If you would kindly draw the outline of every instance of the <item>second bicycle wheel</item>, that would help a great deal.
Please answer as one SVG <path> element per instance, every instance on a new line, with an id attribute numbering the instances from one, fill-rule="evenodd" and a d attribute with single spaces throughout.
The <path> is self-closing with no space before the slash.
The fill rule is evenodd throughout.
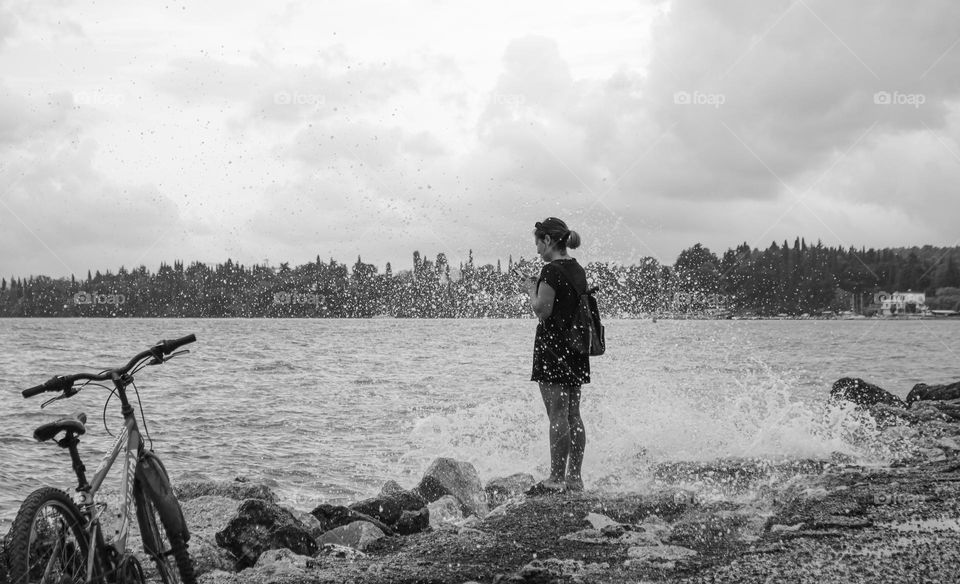
<path id="1" fill-rule="evenodd" d="M 10 583 L 15 584 L 46 583 L 51 582 L 80 584 L 86 582 L 88 543 L 82 515 L 76 505 L 66 493 L 57 489 L 45 487 L 31 493 L 23 503 L 9 531 L 6 548 Z"/>

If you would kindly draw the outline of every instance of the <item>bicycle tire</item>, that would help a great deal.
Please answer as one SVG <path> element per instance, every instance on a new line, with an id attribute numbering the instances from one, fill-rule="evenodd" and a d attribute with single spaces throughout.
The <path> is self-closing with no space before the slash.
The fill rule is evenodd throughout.
<path id="1" fill-rule="evenodd" d="M 147 555 L 155 564 L 163 584 L 196 584 L 196 579 L 192 563 L 183 534 L 172 530 L 168 526 L 175 524 L 174 519 L 166 518 L 160 508 L 152 499 L 153 495 L 138 485 L 133 489 L 137 510 L 137 517 L 144 550 Z M 174 499 L 165 501 L 167 506 L 174 504 L 179 510 L 179 503 Z"/>
<path id="2" fill-rule="evenodd" d="M 84 527 L 85 519 L 77 506 L 67 493 L 55 488 L 45 487 L 31 493 L 22 504 L 10 528 L 6 544 L 8 576 L 10 584 L 28 584 L 48 581 L 69 582 L 81 584 L 86 582 L 88 552 L 90 543 Z"/>

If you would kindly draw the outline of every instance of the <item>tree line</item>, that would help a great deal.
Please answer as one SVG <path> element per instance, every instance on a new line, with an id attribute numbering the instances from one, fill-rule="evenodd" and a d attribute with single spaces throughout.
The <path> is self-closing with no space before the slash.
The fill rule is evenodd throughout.
<path id="1" fill-rule="evenodd" d="M 531 314 L 513 269 L 536 274 L 542 265 L 539 259 L 509 258 L 506 263 L 475 265 L 472 253 L 453 270 L 443 252 L 431 260 L 414 251 L 412 268 L 395 272 L 388 262 L 383 272 L 359 258 L 352 266 L 319 258 L 299 266 L 242 265 L 231 260 L 212 266 L 201 262 L 162 264 L 154 274 L 144 266 L 129 270 L 121 266 L 116 273 L 87 273 L 86 279 L 33 276 L 0 280 L 0 317 L 306 317 L 365 318 L 381 316 L 417 318 L 525 318 Z M 760 250 L 744 243 L 718 256 L 699 243 L 681 252 L 672 266 L 648 257 L 633 265 L 594 261 L 584 266 L 592 285 L 599 287 L 598 299 L 604 315 L 625 318 L 655 315 L 796 315 L 846 311 L 869 312 L 877 292 L 924 291 L 931 309 L 960 310 L 960 247 L 930 247 L 863 249 L 826 247 L 797 238 L 791 246 L 787 241 Z"/>

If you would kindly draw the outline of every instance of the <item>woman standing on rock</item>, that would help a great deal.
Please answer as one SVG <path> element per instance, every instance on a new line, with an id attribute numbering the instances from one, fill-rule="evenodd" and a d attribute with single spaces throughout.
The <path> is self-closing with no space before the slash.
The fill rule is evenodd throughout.
<path id="1" fill-rule="evenodd" d="M 538 276 L 526 276 L 525 282 L 532 309 L 539 318 L 534 347 L 532 381 L 538 382 L 549 420 L 551 470 L 549 478 L 534 487 L 534 492 L 583 490 L 581 468 L 586 441 L 584 428 L 579 409 L 582 385 L 590 382 L 589 357 L 572 353 L 567 346 L 565 332 L 569 329 L 581 294 L 586 290 L 587 284 L 585 271 L 576 260 L 568 255 L 568 250 L 580 247 L 580 236 L 559 219 L 551 217 L 535 224 L 534 234 L 537 252 L 546 263 Z"/>

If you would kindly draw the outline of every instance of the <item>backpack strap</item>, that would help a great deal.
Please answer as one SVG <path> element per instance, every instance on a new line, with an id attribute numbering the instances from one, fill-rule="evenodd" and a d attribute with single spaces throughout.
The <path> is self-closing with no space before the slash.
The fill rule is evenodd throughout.
<path id="1" fill-rule="evenodd" d="M 575 293 L 578 298 L 585 294 L 591 294 L 597 290 L 598 288 L 595 287 L 584 292 L 580 292 L 574 282 L 571 276 L 567 273 L 566 269 L 559 264 L 553 264 L 563 275 Z"/>
<path id="2" fill-rule="evenodd" d="M 579 292 L 577 288 L 572 279 L 565 269 L 558 264 L 552 264 L 558 268 L 572 288 L 578 297 L 583 295 L 587 295 L 591 296 L 599 290 L 599 286 L 595 286 L 591 288 L 588 287 L 584 292 Z"/>

